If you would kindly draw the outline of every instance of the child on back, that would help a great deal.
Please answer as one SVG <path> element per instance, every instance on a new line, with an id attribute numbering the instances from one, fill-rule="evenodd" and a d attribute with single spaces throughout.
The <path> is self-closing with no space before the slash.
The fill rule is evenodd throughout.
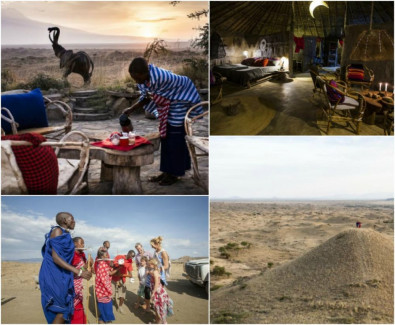
<path id="1" fill-rule="evenodd" d="M 140 301 L 142 301 L 145 297 L 145 292 L 147 273 L 146 267 L 147 263 L 148 260 L 146 256 L 142 256 L 140 262 L 140 266 L 138 270 L 139 288 L 138 287 L 137 298 L 137 302 L 135 303 L 135 307 L 136 309 L 140 307 Z"/>
<path id="2" fill-rule="evenodd" d="M 173 315 L 173 302 L 168 295 L 163 284 L 161 282 L 161 276 L 159 270 L 159 264 L 157 259 L 149 259 L 147 270 L 151 277 L 151 299 L 153 303 L 156 316 L 156 324 L 167 324 L 167 316 Z"/>
<path id="3" fill-rule="evenodd" d="M 115 319 L 113 312 L 112 299 L 112 291 L 110 269 L 110 263 L 104 259 L 108 259 L 109 256 L 106 248 L 101 247 L 98 251 L 97 256 L 96 274 L 95 287 L 95 291 L 98 303 L 98 308 L 100 312 L 99 323 L 104 324 L 109 323 Z"/>

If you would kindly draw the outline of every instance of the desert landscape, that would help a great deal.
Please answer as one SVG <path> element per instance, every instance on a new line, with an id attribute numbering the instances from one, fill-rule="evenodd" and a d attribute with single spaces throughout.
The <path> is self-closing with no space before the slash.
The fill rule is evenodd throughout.
<path id="1" fill-rule="evenodd" d="M 41 324 L 46 322 L 42 311 L 40 291 L 35 279 L 38 275 L 41 263 L 2 262 L 1 273 L 2 271 L 1 302 L 2 306 L 1 315 L 1 323 L 14 324 Z M 191 284 L 186 278 L 182 276 L 184 264 L 173 260 L 171 277 L 168 281 L 167 291 L 174 302 L 174 315 L 168 318 L 168 323 L 208 323 L 208 299 L 205 289 Z M 114 309 L 114 313 L 116 320 L 112 323 L 119 324 L 124 324 L 155 323 L 155 318 L 154 313 L 143 313 L 142 309 L 134 309 L 134 304 L 137 298 L 138 280 L 133 283 L 127 283 L 127 291 L 125 303 L 125 314 L 121 314 Z M 84 281 L 85 312 L 87 313 L 88 323 L 93 324 L 97 323 L 95 316 L 95 309 L 92 298 L 94 278 L 88 282 Z M 133 270 L 133 275 L 137 279 L 136 270 Z M 88 305 L 88 295 L 90 300 Z"/>
<path id="2" fill-rule="evenodd" d="M 393 208 L 393 199 L 378 201 L 265 201 L 237 202 L 233 201 L 211 202 L 211 245 L 211 294 L 210 299 L 211 323 L 393 323 Z M 357 222 L 361 223 L 361 228 L 356 227 Z"/>

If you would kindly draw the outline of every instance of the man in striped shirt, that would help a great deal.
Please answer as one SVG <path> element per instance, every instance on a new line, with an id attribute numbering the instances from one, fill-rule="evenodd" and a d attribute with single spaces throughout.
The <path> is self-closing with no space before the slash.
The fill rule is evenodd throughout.
<path id="1" fill-rule="evenodd" d="M 139 57 L 134 59 L 129 66 L 129 73 L 138 85 L 141 95 L 138 102 L 123 111 L 124 114 L 128 115 L 134 110 L 142 107 L 147 111 L 155 115 L 160 120 L 159 130 L 161 137 L 161 156 L 160 169 L 162 174 L 149 180 L 159 182 L 160 185 L 172 185 L 177 181 L 179 176 L 185 175 L 185 171 L 190 169 L 191 163 L 189 154 L 185 140 L 184 119 L 189 108 L 201 101 L 196 88 L 192 82 L 188 77 L 177 75 L 167 70 L 162 69 L 150 64 L 143 58 Z M 191 116 L 197 115 L 203 113 L 202 107 L 191 112 Z"/>

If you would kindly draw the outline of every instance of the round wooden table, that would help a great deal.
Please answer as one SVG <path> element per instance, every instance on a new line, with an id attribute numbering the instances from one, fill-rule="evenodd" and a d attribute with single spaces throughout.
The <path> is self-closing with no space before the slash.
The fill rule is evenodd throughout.
<path id="1" fill-rule="evenodd" d="M 112 194 L 142 194 L 142 189 L 140 175 L 140 170 L 141 166 L 152 164 L 154 161 L 154 152 L 159 149 L 160 141 L 159 133 L 156 133 L 143 136 L 153 144 L 146 144 L 129 151 L 121 151 L 93 146 L 90 146 L 90 159 L 97 159 L 101 161 L 101 181 L 112 181 Z M 61 158 L 75 158 L 75 155 L 80 153 L 75 150 L 70 150 L 61 152 L 60 153 Z M 95 142 L 97 139 L 93 139 Z"/>

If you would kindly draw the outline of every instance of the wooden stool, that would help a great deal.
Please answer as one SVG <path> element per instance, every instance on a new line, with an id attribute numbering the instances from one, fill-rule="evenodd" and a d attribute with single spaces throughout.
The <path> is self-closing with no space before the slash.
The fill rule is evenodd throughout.
<path id="1" fill-rule="evenodd" d="M 224 98 L 221 103 L 221 107 L 224 109 L 225 113 L 229 116 L 233 116 L 238 114 L 239 113 L 240 103 L 240 99 L 238 98 Z"/>

